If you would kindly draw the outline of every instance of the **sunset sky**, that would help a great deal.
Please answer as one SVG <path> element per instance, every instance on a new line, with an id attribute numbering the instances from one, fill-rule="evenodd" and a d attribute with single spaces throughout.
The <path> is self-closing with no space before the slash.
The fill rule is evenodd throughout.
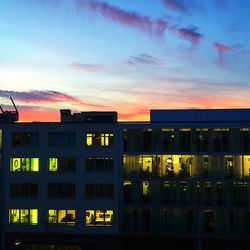
<path id="1" fill-rule="evenodd" d="M 0 0 L 0 104 L 4 110 L 14 110 L 9 97 L 14 99 L 20 114 L 20 121 L 59 121 L 59 109 L 70 109 L 74 112 L 91 111 L 117 111 L 121 120 L 149 120 L 149 109 L 223 108 L 250 108 L 250 0 L 108 0 L 104 1 L 94 0 Z"/>

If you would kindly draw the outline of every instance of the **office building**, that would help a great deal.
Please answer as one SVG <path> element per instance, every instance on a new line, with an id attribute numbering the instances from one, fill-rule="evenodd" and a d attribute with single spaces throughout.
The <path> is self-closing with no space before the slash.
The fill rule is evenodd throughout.
<path id="1" fill-rule="evenodd" d="M 219 249 L 227 243 L 227 249 L 242 249 L 249 244 L 250 228 L 250 187 L 249 183 L 250 169 L 250 109 L 192 109 L 188 110 L 150 110 L 150 122 L 117 122 L 117 112 L 91 112 L 73 113 L 69 110 L 61 110 L 61 122 L 18 122 L 18 115 L 14 113 L 1 113 L 0 118 L 0 172 L 1 206 L 0 220 L 2 249 L 68 249 L 72 250 L 89 249 L 162 249 L 162 245 L 174 249 Z"/>

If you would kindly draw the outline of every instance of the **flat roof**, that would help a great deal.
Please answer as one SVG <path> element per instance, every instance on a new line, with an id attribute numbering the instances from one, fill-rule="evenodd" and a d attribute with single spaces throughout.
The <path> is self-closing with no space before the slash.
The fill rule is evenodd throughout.
<path id="1" fill-rule="evenodd" d="M 250 121 L 250 109 L 246 108 L 242 109 L 175 109 L 171 109 L 167 110 L 167 109 L 162 110 L 160 109 L 154 110 L 150 110 L 150 122 L 206 122 L 230 122 L 234 121 L 237 122 Z"/>

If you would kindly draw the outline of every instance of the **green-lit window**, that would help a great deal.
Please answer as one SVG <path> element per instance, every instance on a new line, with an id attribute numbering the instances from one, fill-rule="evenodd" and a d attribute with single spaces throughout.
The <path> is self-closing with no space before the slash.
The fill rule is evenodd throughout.
<path id="1" fill-rule="evenodd" d="M 13 172 L 17 171 L 30 172 L 38 172 L 39 170 L 39 158 L 10 158 L 10 171 Z"/>
<path id="2" fill-rule="evenodd" d="M 113 210 L 86 210 L 85 215 L 85 225 L 88 226 L 112 226 L 113 224 Z"/>
<path id="3" fill-rule="evenodd" d="M 47 220 L 49 224 L 65 224 L 74 225 L 75 223 L 75 210 L 69 210 L 61 209 L 57 210 L 55 209 L 51 209 L 49 210 L 48 211 L 48 220 Z"/>
<path id="4" fill-rule="evenodd" d="M 9 209 L 9 224 L 27 224 L 34 225 L 38 224 L 38 209 Z"/>
<path id="5" fill-rule="evenodd" d="M 58 169 L 58 159 L 56 158 L 49 158 L 49 171 L 54 172 L 56 172 Z"/>
<path id="6" fill-rule="evenodd" d="M 86 146 L 90 147 L 93 146 L 98 146 L 103 147 L 112 146 L 113 144 L 113 133 L 108 133 L 110 132 L 105 133 L 101 132 L 96 132 L 92 133 L 86 133 Z"/>

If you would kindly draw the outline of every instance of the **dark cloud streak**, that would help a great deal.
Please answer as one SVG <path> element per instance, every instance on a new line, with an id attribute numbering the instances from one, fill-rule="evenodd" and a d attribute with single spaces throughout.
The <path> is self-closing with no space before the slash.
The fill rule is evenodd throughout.
<path id="1" fill-rule="evenodd" d="M 170 24 L 168 20 L 160 18 L 155 19 L 145 15 L 143 15 L 137 12 L 125 10 L 115 6 L 102 1 L 96 0 L 75 0 L 75 5 L 76 3 L 77 8 L 90 11 L 96 15 L 99 15 L 112 21 L 120 24 L 124 26 L 135 28 L 142 31 L 154 36 L 159 37 L 163 37 L 166 32 L 177 35 L 180 39 L 188 40 L 195 45 L 199 44 L 203 37 L 203 35 L 196 30 L 198 29 L 194 26 L 187 28 L 181 28 L 176 25 Z"/>
<path id="2" fill-rule="evenodd" d="M 15 100 L 21 101 L 21 102 L 38 104 L 49 103 L 59 103 L 68 102 L 73 104 L 74 105 L 78 105 L 87 107 L 100 108 L 104 108 L 104 106 L 102 105 L 94 104 L 86 102 L 84 102 L 75 97 L 57 91 L 47 90 L 42 91 L 38 90 L 28 91 L 18 91 L 0 90 L 0 97 L 8 98 L 11 97 Z"/>
<path id="3" fill-rule="evenodd" d="M 169 9 L 173 10 L 174 11 L 181 12 L 185 12 L 187 11 L 187 7 L 184 3 L 183 1 L 179 0 L 162 0 L 163 4 Z"/>

